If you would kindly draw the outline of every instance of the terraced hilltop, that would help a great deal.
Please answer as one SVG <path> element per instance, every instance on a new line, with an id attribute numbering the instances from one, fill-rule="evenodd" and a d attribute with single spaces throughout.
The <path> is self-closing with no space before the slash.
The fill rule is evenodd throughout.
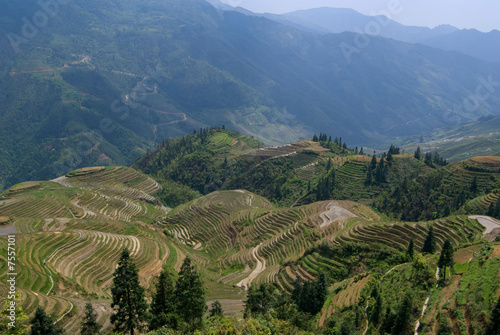
<path id="1" fill-rule="evenodd" d="M 293 293 L 298 282 L 315 282 L 324 274 L 329 292 L 322 310 L 313 320 L 318 330 L 337 320 L 349 320 L 355 313 L 361 321 L 356 327 L 360 333 L 372 326 L 367 316 L 376 304 L 369 294 L 377 286 L 389 310 L 395 310 L 402 299 L 395 287 L 411 291 L 415 311 L 425 304 L 426 312 L 412 320 L 419 323 L 423 333 L 433 333 L 440 324 L 434 321 L 438 315 L 446 315 L 454 326 L 469 330 L 482 325 L 477 313 L 488 310 L 500 292 L 500 267 L 495 246 L 485 252 L 484 245 L 496 239 L 500 222 L 486 214 L 498 202 L 499 157 L 479 157 L 442 167 L 430 167 L 408 155 L 395 155 L 384 182 L 368 184 L 366 179 L 372 164 L 380 165 L 386 158 L 370 158 L 335 144 L 301 141 L 281 148 L 257 148 L 251 140 L 232 136 L 231 132 L 214 132 L 215 136 L 203 139 L 213 148 L 211 166 L 200 167 L 194 150 L 190 169 L 200 169 L 197 177 L 208 175 L 210 187 L 195 191 L 182 181 L 183 158 L 173 158 L 159 174 L 151 174 L 151 165 L 162 163 L 151 154 L 146 165 L 150 175 L 128 167 L 96 167 L 81 169 L 50 181 L 26 182 L 13 186 L 0 196 L 0 294 L 5 295 L 7 240 L 6 235 L 15 234 L 17 283 L 27 313 L 32 314 L 37 306 L 43 306 L 69 334 L 78 334 L 85 303 L 91 298 L 105 331 L 110 330 L 111 278 L 121 251 L 127 246 L 139 270 L 140 282 L 151 296 L 152 281 L 166 263 L 177 271 L 186 255 L 194 261 L 204 280 L 208 301 L 219 300 L 226 314 L 241 316 L 248 289 L 265 283 L 286 294 Z M 396 189 L 394 170 L 416 174 L 415 183 L 433 173 L 441 173 L 443 184 L 471 190 L 458 208 L 448 215 L 415 222 L 405 221 L 380 211 L 370 201 Z M 448 239 L 455 249 L 456 266 L 448 286 L 434 286 L 438 254 L 419 255 L 424 270 L 415 270 L 416 263 L 406 255 L 409 241 L 413 241 L 415 253 L 422 249 L 432 226 L 438 251 Z M 165 195 L 177 195 L 166 187 L 199 192 L 194 199 L 172 209 L 166 206 Z M 481 289 L 463 288 L 479 276 L 486 280 Z M 252 184 L 257 178 L 265 179 L 276 175 L 282 185 L 277 188 L 274 180 Z M 232 173 L 224 180 L 215 180 L 225 171 Z M 252 192 L 244 188 L 230 188 L 239 185 L 251 185 Z M 454 194 L 443 188 L 442 194 L 452 198 Z M 330 187 L 323 201 L 325 183 Z M 428 274 L 424 279 L 418 279 L 418 273 Z M 175 174 L 180 178 L 175 181 L 169 178 Z M 165 144 L 163 148 L 176 146 Z"/>
<path id="2" fill-rule="evenodd" d="M 106 323 L 111 312 L 109 303 L 111 278 L 121 250 L 127 246 L 141 270 L 140 277 L 142 284 L 148 287 L 152 277 L 158 274 L 165 262 L 178 263 L 175 247 L 167 245 L 163 234 L 157 232 L 151 223 L 165 216 L 169 210 L 157 201 L 152 195 L 161 188 L 154 180 L 130 168 L 121 167 L 81 169 L 49 182 L 30 182 L 17 185 L 5 192 L 0 203 L 0 213 L 9 217 L 16 234 L 17 268 L 17 284 L 23 298 L 26 311 L 31 314 L 38 305 L 44 306 L 48 313 L 63 318 L 59 321 L 69 333 L 77 333 L 86 297 L 95 301 L 101 322 Z M 6 282 L 6 238 L 0 239 L 2 258 L 2 284 Z M 0 288 L 4 294 L 6 288 L 3 284 Z"/>

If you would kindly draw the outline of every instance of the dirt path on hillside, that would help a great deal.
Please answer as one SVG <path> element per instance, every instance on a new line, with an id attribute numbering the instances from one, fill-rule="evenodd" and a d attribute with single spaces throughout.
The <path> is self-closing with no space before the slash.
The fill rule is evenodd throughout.
<path id="1" fill-rule="evenodd" d="M 418 329 L 420 325 L 420 319 L 423 318 L 425 313 L 428 306 L 429 301 L 431 296 L 433 292 L 431 291 L 428 296 L 423 305 L 421 315 L 416 324 L 415 329 L 414 335 L 418 335 Z M 436 290 L 439 286 L 439 268 L 437 268 L 435 276 L 436 276 L 437 283 L 436 286 Z"/>
<path id="2" fill-rule="evenodd" d="M 319 215 L 322 220 L 322 223 L 319 228 L 323 228 L 327 226 L 336 221 L 347 219 L 351 217 L 355 217 L 356 215 L 346 209 L 339 206 L 337 200 L 329 203 L 326 207 L 326 211 L 323 212 Z"/>
<path id="3" fill-rule="evenodd" d="M 496 228 L 500 228 L 500 221 L 497 220 L 488 216 L 483 216 L 476 215 L 472 216 L 469 216 L 470 219 L 475 219 L 482 225 L 487 228 L 483 235 L 486 235 L 492 232 L 492 230 Z"/>
<path id="4" fill-rule="evenodd" d="M 257 264 L 256 268 L 252 271 L 248 277 L 239 282 L 236 286 L 239 287 L 243 287 L 247 290 L 251 283 L 260 273 L 262 273 L 266 268 L 266 263 L 265 259 L 261 262 L 258 255 L 258 249 L 261 247 L 262 243 L 253 249 L 252 255 L 257 262 Z"/>

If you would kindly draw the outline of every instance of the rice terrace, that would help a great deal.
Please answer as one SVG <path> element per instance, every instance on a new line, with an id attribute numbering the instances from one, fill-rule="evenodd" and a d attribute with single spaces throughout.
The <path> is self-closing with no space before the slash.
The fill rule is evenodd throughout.
<path id="1" fill-rule="evenodd" d="M 369 1 L 340 1 L 230 0 L 118 0 L 114 1 L 0 0 L 0 335 L 500 335 L 500 26 L 498 1 Z"/>
<path id="2" fill-rule="evenodd" d="M 293 296 L 298 283 L 316 282 L 320 276 L 326 276 L 328 291 L 324 304 L 315 318 L 314 327 L 326 328 L 331 319 L 357 311 L 360 316 L 359 331 L 373 327 L 369 317 L 379 298 L 388 300 L 403 288 L 412 293 L 414 307 L 422 306 L 430 293 L 430 300 L 424 314 L 414 319 L 429 331 L 437 326 L 435 315 L 445 315 L 464 330 L 477 326 L 472 316 L 493 302 L 499 294 L 500 264 L 495 245 L 488 252 L 486 248 L 500 230 L 500 222 L 494 218 L 499 197 L 500 161 L 497 157 L 475 157 L 465 161 L 431 168 L 411 155 L 396 155 L 375 160 L 328 141 L 304 141 L 280 148 L 251 148 L 255 144 L 231 131 L 208 129 L 208 142 L 217 157 L 232 157 L 214 165 L 212 175 L 217 173 L 217 164 L 227 165 L 239 179 L 225 180 L 219 189 L 172 208 L 160 200 L 168 173 L 157 181 L 158 175 L 145 173 L 130 167 L 99 167 L 79 169 L 50 181 L 20 183 L 2 193 L 0 204 L 1 223 L 2 293 L 5 294 L 7 235 L 15 234 L 17 250 L 17 283 L 25 313 L 32 314 L 39 305 L 70 334 L 78 334 L 86 302 L 90 299 L 104 330 L 111 330 L 111 290 L 114 271 L 122 250 L 126 247 L 138 268 L 139 282 L 151 296 L 153 284 L 165 265 L 178 272 L 185 257 L 189 257 L 200 271 L 207 291 L 207 301 L 219 301 L 227 316 L 242 317 L 249 288 L 268 285 Z M 476 191 L 445 216 L 434 213 L 435 219 L 403 220 L 405 213 L 389 215 L 379 203 L 384 201 L 388 181 L 368 184 L 366 180 L 372 165 L 379 166 L 383 160 L 388 167 L 387 178 L 396 178 L 391 169 L 403 170 L 409 176 L 416 174 L 423 184 L 428 176 L 440 172 L 445 195 L 450 195 L 450 185 L 461 185 Z M 431 284 L 438 265 L 437 253 L 417 253 L 425 248 L 431 228 L 437 252 L 449 240 L 457 258 L 448 284 Z M 274 188 L 264 184 L 250 192 L 240 183 L 274 167 L 282 168 L 283 185 L 290 185 L 290 191 L 277 194 Z M 322 183 L 333 182 L 337 200 L 320 200 Z M 162 151 L 161 147 L 146 161 L 138 161 L 136 166 L 148 171 Z M 470 292 L 462 290 L 478 276 L 483 278 L 482 285 Z M 409 258 L 407 249 L 410 240 L 419 264 Z M 192 135 L 187 141 L 195 141 L 200 134 Z M 373 289 L 381 296 L 373 299 Z M 464 315 L 464 320 L 457 319 L 455 314 Z M 450 196 L 450 206 L 457 200 Z M 242 188 L 232 189 L 233 182 Z M 168 160 L 162 165 L 169 169 Z M 245 164 L 240 172 L 238 164 Z"/>

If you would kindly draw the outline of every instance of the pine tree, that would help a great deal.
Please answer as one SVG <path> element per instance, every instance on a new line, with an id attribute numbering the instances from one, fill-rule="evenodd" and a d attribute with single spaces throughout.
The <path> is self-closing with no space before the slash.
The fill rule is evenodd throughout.
<path id="1" fill-rule="evenodd" d="M 38 306 L 35 313 L 34 317 L 30 321 L 31 326 L 30 335 L 63 335 L 63 330 L 59 327 L 55 325 L 53 319 L 47 315 L 45 311 L 42 307 Z"/>
<path id="2" fill-rule="evenodd" d="M 394 323 L 391 332 L 392 335 L 396 335 L 407 334 L 410 329 L 412 324 L 412 320 L 413 304 L 411 296 L 407 293 L 404 297 L 398 309 Z"/>
<path id="3" fill-rule="evenodd" d="M 145 299 L 144 288 L 140 285 L 138 273 L 135 263 L 130 260 L 130 253 L 127 247 L 122 252 L 119 260 L 117 269 L 113 272 L 113 282 L 111 290 L 112 296 L 112 302 L 111 307 L 115 310 L 111 317 L 111 323 L 114 324 L 114 330 L 118 332 L 128 332 L 132 335 L 134 335 L 135 329 L 142 329 L 148 317 L 148 306 Z"/>
<path id="4" fill-rule="evenodd" d="M 436 239 L 434 233 L 434 229 L 432 225 L 429 228 L 429 230 L 422 249 L 422 252 L 431 253 L 435 253 L 436 251 Z"/>
<path id="5" fill-rule="evenodd" d="M 174 291 L 174 286 L 172 277 L 165 266 L 158 278 L 155 286 L 156 290 L 152 298 L 151 307 L 151 320 L 149 325 L 149 329 L 152 330 L 158 329 L 164 326 L 168 326 L 169 328 L 176 329 L 178 325 L 178 322 L 175 314 Z"/>
<path id="6" fill-rule="evenodd" d="M 314 304 L 311 310 L 311 314 L 316 314 L 321 311 L 325 301 L 327 293 L 327 287 L 326 278 L 324 273 L 321 273 L 317 280 L 315 281 L 314 286 Z"/>
<path id="7" fill-rule="evenodd" d="M 414 240 L 412 237 L 409 242 L 406 254 L 410 260 L 413 260 L 414 252 Z"/>
<path id="8" fill-rule="evenodd" d="M 389 165 L 392 164 L 393 160 L 394 160 L 392 152 L 391 153 L 390 149 L 387 155 L 387 158 L 386 158 Z"/>
<path id="9" fill-rule="evenodd" d="M 451 267 L 454 265 L 454 261 L 453 254 L 454 252 L 452 244 L 450 239 L 447 238 L 444 243 L 438 263 L 438 267 L 443 270 L 443 278 L 446 283 L 446 267 Z"/>
<path id="10" fill-rule="evenodd" d="M 377 166 L 377 161 L 375 153 L 372 157 L 372 158 L 369 169 L 372 171 L 374 171 L 375 170 Z"/>
<path id="11" fill-rule="evenodd" d="M 372 291 L 371 296 L 375 299 L 375 303 L 369 315 L 369 320 L 372 324 L 377 325 L 381 322 L 382 314 L 383 302 L 381 294 L 380 294 L 378 286 L 375 286 Z"/>
<path id="12" fill-rule="evenodd" d="M 496 203 L 494 211 L 492 216 L 495 218 L 500 219 L 500 198 L 499 198 Z"/>
<path id="13" fill-rule="evenodd" d="M 496 304 L 491 313 L 489 321 L 486 327 L 485 334 L 486 335 L 500 335 L 500 297 L 499 297 Z"/>
<path id="14" fill-rule="evenodd" d="M 364 155 L 364 151 L 362 146 L 359 153 L 360 155 Z"/>
<path id="15" fill-rule="evenodd" d="M 386 180 L 386 176 L 385 178 L 386 172 L 386 170 L 384 162 L 384 158 L 381 158 L 379 163 L 375 171 L 375 181 L 381 183 L 385 182 Z"/>
<path id="16" fill-rule="evenodd" d="M 317 142 L 319 141 L 319 139 L 317 135 L 315 133 L 312 139 L 312 141 Z"/>
<path id="17" fill-rule="evenodd" d="M 97 314 L 94 310 L 91 302 L 90 301 L 86 303 L 84 315 L 82 322 L 81 333 L 83 335 L 93 335 L 98 334 L 100 330 L 102 327 L 97 321 Z"/>
<path id="18" fill-rule="evenodd" d="M 245 303 L 245 317 L 254 316 L 261 314 L 267 314 L 273 302 L 273 298 L 271 290 L 269 286 L 265 284 L 260 284 L 259 288 L 255 288 L 253 284 L 247 291 L 247 300 Z"/>
<path id="19" fill-rule="evenodd" d="M 184 321 L 192 325 L 200 323 L 205 312 L 206 307 L 205 290 L 199 274 L 191 263 L 191 258 L 186 257 L 181 267 L 174 291 L 177 312 L 184 320 Z"/>
<path id="20" fill-rule="evenodd" d="M 211 304 L 211 308 L 209 312 L 211 317 L 216 316 L 223 316 L 223 310 L 221 305 L 219 301 L 217 300 Z"/>
<path id="21" fill-rule="evenodd" d="M 492 202 L 491 201 L 487 214 L 488 216 L 492 216 L 492 217 L 494 216 L 495 208 L 495 204 Z"/>
<path id="22" fill-rule="evenodd" d="M 415 159 L 420 160 L 421 158 L 421 150 L 419 146 L 418 145 L 417 149 L 414 154 Z"/>
<path id="23" fill-rule="evenodd" d="M 477 176 L 474 176 L 474 177 L 470 186 L 470 192 L 474 195 L 476 195 L 478 191 L 478 183 Z"/>
<path id="24" fill-rule="evenodd" d="M 302 287 L 303 285 L 301 277 L 297 276 L 295 280 L 294 279 L 293 288 L 291 298 L 298 306 L 302 292 Z"/>

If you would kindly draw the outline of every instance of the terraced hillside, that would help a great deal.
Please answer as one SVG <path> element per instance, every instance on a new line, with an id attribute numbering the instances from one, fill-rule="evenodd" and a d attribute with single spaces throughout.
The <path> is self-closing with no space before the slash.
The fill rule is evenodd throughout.
<path id="1" fill-rule="evenodd" d="M 109 328 L 110 302 L 110 287 L 113 273 L 120 253 L 127 246 L 139 268 L 140 282 L 149 288 L 152 277 L 158 275 L 165 262 L 177 267 L 182 255 L 151 223 L 167 215 L 168 209 L 160 204 L 154 196 L 161 187 L 152 179 L 133 169 L 122 167 L 99 167 L 78 170 L 52 181 L 21 183 L 1 194 L 0 211 L 2 217 L 9 217 L 9 234 L 15 234 L 16 252 L 17 286 L 24 300 L 24 309 L 31 314 L 39 304 L 50 314 L 54 315 L 69 334 L 77 334 L 86 298 L 91 298 L 99 315 L 99 320 Z M 0 292 L 5 294 L 7 239 L 2 235 L 0 239 L 1 276 Z"/>
<path id="2" fill-rule="evenodd" d="M 380 222 L 380 217 L 366 206 L 349 201 L 326 201 L 293 208 L 276 208 L 262 198 L 243 190 L 216 192 L 179 207 L 170 213 L 164 221 L 166 229 L 179 240 L 195 250 L 208 254 L 211 260 L 210 266 L 217 268 L 222 272 L 229 268 L 237 268 L 237 263 L 247 266 L 218 280 L 225 283 L 248 287 L 251 283 L 267 283 L 276 282 L 283 288 L 291 292 L 295 278 L 299 277 L 305 280 L 314 279 L 323 271 L 336 280 L 342 280 L 356 274 L 357 270 L 353 264 L 348 264 L 342 255 L 333 255 L 319 247 L 326 242 L 334 246 L 353 245 L 367 245 L 371 248 L 377 247 L 400 251 L 405 249 L 410 239 L 414 239 L 416 248 L 421 249 L 430 224 L 434 226 L 438 245 L 442 245 L 446 238 L 450 238 L 455 246 L 473 242 L 481 235 L 484 228 L 477 221 L 464 216 L 451 217 L 431 222 L 417 223 Z"/>
<path id="3" fill-rule="evenodd" d="M 209 300 L 220 300 L 225 311 L 238 315 L 242 312 L 246 291 L 251 285 L 269 284 L 288 293 L 292 293 L 297 280 L 314 281 L 324 273 L 330 289 L 325 305 L 315 321 L 320 328 L 342 313 L 350 314 L 355 308 L 359 317 L 373 307 L 373 300 L 368 297 L 375 284 L 385 288 L 385 300 L 394 294 L 389 281 L 396 282 L 414 293 L 414 305 L 420 308 L 428 295 L 436 295 L 429 303 L 429 312 L 419 319 L 425 327 L 437 328 L 430 320 L 444 308 L 437 300 L 456 296 L 456 309 L 471 314 L 468 305 L 478 304 L 479 294 L 466 294 L 457 290 L 481 275 L 487 276 L 488 302 L 491 306 L 493 287 L 500 287 L 495 257 L 485 259 L 489 270 L 480 269 L 481 246 L 487 243 L 483 238 L 487 232 L 489 240 L 495 240 L 494 228 L 500 225 L 492 219 L 484 227 L 484 209 L 499 198 L 496 157 L 475 158 L 441 168 L 432 168 L 407 156 L 395 158 L 406 161 L 393 161 L 391 169 L 398 170 L 406 163 L 420 174 L 415 180 L 429 173 L 440 173 L 446 184 L 464 188 L 477 183 L 477 198 L 469 199 L 454 215 L 417 222 L 406 222 L 388 217 L 361 203 L 348 200 L 310 201 L 317 184 L 324 182 L 325 175 L 334 173 L 335 178 L 329 198 L 334 200 L 337 190 L 342 197 L 366 201 L 386 186 L 378 184 L 368 188 L 365 180 L 371 158 L 346 151 L 339 155 L 313 141 L 302 141 L 285 147 L 260 149 L 250 148 L 229 158 L 248 158 L 251 173 L 241 175 L 235 164 L 234 177 L 255 178 L 259 171 L 275 171 L 274 167 L 285 166 L 291 177 L 286 181 L 288 188 L 296 187 L 294 203 L 287 207 L 274 198 L 270 200 L 242 188 L 212 192 L 172 209 L 165 207 L 157 198 L 164 188 L 151 177 L 128 167 L 97 167 L 81 169 L 53 180 L 18 184 L 0 195 L 1 235 L 16 234 L 18 285 L 27 312 L 32 313 L 39 304 L 56 317 L 69 334 L 77 334 L 86 299 L 91 298 L 106 330 L 110 329 L 110 287 L 113 273 L 121 250 L 127 246 L 139 270 L 140 282 L 150 291 L 151 281 L 166 263 L 178 270 L 184 257 L 189 255 L 200 270 L 207 289 Z M 409 242 L 413 238 L 415 251 L 421 250 L 432 224 L 438 252 L 447 238 L 463 254 L 467 248 L 477 248 L 470 254 L 459 257 L 464 265 L 458 266 L 452 283 L 458 285 L 450 291 L 414 284 L 411 275 L 414 265 L 405 253 Z M 0 294 L 5 294 L 7 238 L 0 235 Z M 430 254 L 423 257 L 432 273 L 427 279 L 433 279 L 438 256 Z M 233 148 L 234 141 L 224 135 L 216 138 Z M 386 184 L 391 186 L 393 176 L 389 172 Z M 222 159 L 217 164 L 225 165 L 228 160 Z M 459 213 L 467 207 L 467 216 Z M 469 265 L 475 273 L 467 273 Z M 469 318 L 468 328 L 475 322 Z M 445 312 L 452 318 L 455 312 Z"/>

